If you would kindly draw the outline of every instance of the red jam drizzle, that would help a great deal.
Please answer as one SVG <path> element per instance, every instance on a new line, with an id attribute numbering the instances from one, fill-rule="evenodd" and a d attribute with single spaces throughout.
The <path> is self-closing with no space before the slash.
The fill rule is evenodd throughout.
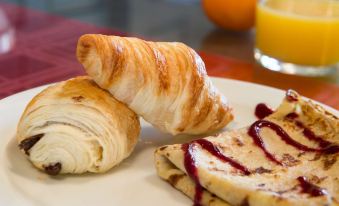
<path id="1" fill-rule="evenodd" d="M 315 185 L 309 182 L 306 177 L 302 176 L 301 176 L 296 179 L 299 181 L 299 184 L 302 189 L 303 194 L 304 193 L 308 193 L 309 194 L 313 197 L 322 196 L 328 194 L 326 190 Z"/>
<path id="2" fill-rule="evenodd" d="M 262 127 L 268 127 L 274 130 L 280 136 L 281 134 L 285 136 L 285 132 L 277 125 L 268 121 L 264 120 L 258 120 L 251 125 L 248 131 L 249 136 L 251 136 L 252 137 L 254 142 L 258 147 L 262 149 L 268 159 L 280 165 L 282 165 L 282 163 L 278 160 L 276 159 L 274 155 L 269 152 L 266 148 L 265 144 L 261 137 L 259 133 Z"/>
<path id="3" fill-rule="evenodd" d="M 319 136 L 315 135 L 315 133 L 305 126 L 301 121 L 295 120 L 298 116 L 299 115 L 293 112 L 286 115 L 286 118 L 294 120 L 296 125 L 300 128 L 303 129 L 303 134 L 308 140 L 313 141 L 318 143 L 320 147 L 320 149 L 318 149 L 318 152 L 322 152 L 325 154 L 331 154 L 338 153 L 339 151 L 339 145 L 336 145 L 330 142 L 325 140 Z"/>
<path id="4" fill-rule="evenodd" d="M 195 183 L 195 191 L 194 202 L 194 206 L 200 206 L 200 204 L 202 197 L 203 189 L 200 183 L 198 175 L 198 171 L 196 166 L 194 156 L 192 155 L 193 151 L 194 144 L 187 143 L 182 145 L 182 149 L 184 152 L 184 165 L 187 172 L 190 177 Z"/>
<path id="5" fill-rule="evenodd" d="M 270 115 L 274 112 L 273 109 L 272 109 L 265 104 L 264 103 L 260 103 L 256 106 L 255 111 L 255 115 L 258 119 L 262 119 Z"/>
<path id="6" fill-rule="evenodd" d="M 335 154 L 339 152 L 339 145 L 335 145 L 333 144 L 323 149 L 323 153 L 326 154 Z"/>
<path id="7" fill-rule="evenodd" d="M 203 149 L 207 151 L 211 154 L 216 157 L 220 160 L 224 162 L 228 163 L 233 167 L 241 171 L 246 175 L 250 175 L 251 174 L 250 172 L 247 168 L 231 158 L 224 156 L 220 151 L 214 144 L 209 141 L 204 139 L 200 139 L 195 141 L 194 142 L 199 144 Z"/>
<path id="8" fill-rule="evenodd" d="M 295 102 L 298 101 L 298 97 L 296 93 L 292 90 L 288 90 L 286 93 L 286 97 L 287 101 L 291 102 Z"/>
<path id="9" fill-rule="evenodd" d="M 321 152 L 327 154 L 331 154 L 338 153 L 339 149 L 338 145 L 332 145 L 322 148 L 312 148 L 302 144 L 298 142 L 293 139 L 278 125 L 272 122 L 265 120 L 258 120 L 251 125 L 248 131 L 249 137 L 250 135 L 253 139 L 254 143 L 263 150 L 266 156 L 272 161 L 278 164 L 283 165 L 281 164 L 283 163 L 276 159 L 274 155 L 269 152 L 266 148 L 265 144 L 260 135 L 260 131 L 262 127 L 267 127 L 275 131 L 278 136 L 286 143 L 300 150 L 308 152 Z M 328 145 L 330 144 L 332 143 L 328 143 Z"/>
<path id="10" fill-rule="evenodd" d="M 296 119 L 300 116 L 294 112 L 290 113 L 285 116 L 288 119 L 293 120 L 298 127 L 303 129 L 303 134 L 306 138 L 310 140 L 318 143 L 320 148 L 312 148 L 302 144 L 298 142 L 293 139 L 278 125 L 272 122 L 262 119 L 275 112 L 269 107 L 265 104 L 261 103 L 256 106 L 255 111 L 255 115 L 260 119 L 252 124 L 248 130 L 248 134 L 252 137 L 255 144 L 263 150 L 268 159 L 282 166 L 282 163 L 276 157 L 267 150 L 264 142 L 260 135 L 260 131 L 262 127 L 267 127 L 275 131 L 278 136 L 286 143 L 300 150 L 308 152 L 320 152 L 326 154 L 334 154 L 339 152 L 339 145 L 336 145 L 318 136 L 304 125 L 302 122 Z M 289 91 L 285 94 L 288 101 L 297 101 L 297 97 L 295 96 L 293 92 Z"/>
<path id="11" fill-rule="evenodd" d="M 194 200 L 194 206 L 200 206 L 200 203 L 202 198 L 203 188 L 200 183 L 199 179 L 198 172 L 193 154 L 193 149 L 195 144 L 198 144 L 205 150 L 222 161 L 228 163 L 233 167 L 241 171 L 246 175 L 250 175 L 251 174 L 249 170 L 244 166 L 232 159 L 223 155 L 219 149 L 211 142 L 207 140 L 203 139 L 199 139 L 194 141 L 190 143 L 184 144 L 182 145 L 182 149 L 184 152 L 184 165 L 187 172 L 190 177 L 195 183 L 196 184 Z"/>
<path id="12" fill-rule="evenodd" d="M 287 113 L 286 118 L 293 120 L 299 117 L 299 115 L 297 113 L 293 112 L 292 112 L 288 114 Z"/>

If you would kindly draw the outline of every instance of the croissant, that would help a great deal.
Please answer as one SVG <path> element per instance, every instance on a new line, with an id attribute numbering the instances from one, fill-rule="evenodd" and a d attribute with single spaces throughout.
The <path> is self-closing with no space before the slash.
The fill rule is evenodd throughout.
<path id="1" fill-rule="evenodd" d="M 146 41 L 136 38 L 88 34 L 83 36 L 78 40 L 77 51 L 77 57 L 79 62 L 83 65 L 85 70 L 96 82 L 101 87 L 108 90 L 115 98 L 129 106 L 132 110 L 159 129 L 174 135 L 179 133 L 194 134 L 199 134 L 222 128 L 233 119 L 233 116 L 227 100 L 212 84 L 207 75 L 204 63 L 200 57 L 194 50 L 182 43 L 156 42 L 152 42 Z"/>
<path id="2" fill-rule="evenodd" d="M 51 175 L 55 175 L 61 173 L 73 173 L 77 174 L 86 172 L 101 173 L 108 170 L 130 155 L 137 142 L 140 130 L 140 123 L 137 115 L 122 103 L 118 102 L 113 96 L 106 91 L 98 87 L 95 82 L 88 77 L 77 77 L 66 81 L 61 82 L 47 88 L 33 98 L 27 106 L 18 124 L 16 137 L 20 148 L 28 157 L 31 162 L 38 168 Z"/>

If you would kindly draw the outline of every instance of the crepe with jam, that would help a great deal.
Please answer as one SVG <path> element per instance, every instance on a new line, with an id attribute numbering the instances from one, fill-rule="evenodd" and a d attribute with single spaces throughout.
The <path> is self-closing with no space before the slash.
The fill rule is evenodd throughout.
<path id="1" fill-rule="evenodd" d="M 337 117 L 323 109 L 322 107 L 302 98 L 296 93 L 289 90 L 281 105 L 273 112 L 263 104 L 257 106 L 256 115 L 261 118 L 248 127 L 233 131 L 229 131 L 216 135 L 193 141 L 189 143 L 164 146 L 157 149 L 155 153 L 155 162 L 158 174 L 162 178 L 192 199 L 195 205 L 234 205 L 267 206 L 294 205 L 303 206 L 318 205 L 327 206 L 339 204 L 339 164 L 338 160 L 339 148 L 339 121 Z"/>

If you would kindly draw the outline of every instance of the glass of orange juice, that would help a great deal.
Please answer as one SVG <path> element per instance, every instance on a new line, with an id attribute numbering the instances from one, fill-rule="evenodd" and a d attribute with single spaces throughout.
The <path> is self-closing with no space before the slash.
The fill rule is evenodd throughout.
<path id="1" fill-rule="evenodd" d="M 256 13 L 256 47 L 254 52 L 256 61 L 264 67 L 276 71 L 292 74 L 311 76 L 317 76 L 333 74 L 337 72 L 339 68 L 339 0 L 263 0 L 258 1 Z"/>

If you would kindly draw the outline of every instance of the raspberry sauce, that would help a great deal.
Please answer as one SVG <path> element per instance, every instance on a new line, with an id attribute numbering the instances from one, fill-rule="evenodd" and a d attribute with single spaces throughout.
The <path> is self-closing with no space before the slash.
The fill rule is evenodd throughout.
<path id="1" fill-rule="evenodd" d="M 220 160 L 231 165 L 233 167 L 241 171 L 246 175 L 250 175 L 251 174 L 249 170 L 247 168 L 231 158 L 224 156 L 218 148 L 211 142 L 207 140 L 203 139 L 199 139 L 194 141 L 190 143 L 187 143 L 182 145 L 182 149 L 184 152 L 184 164 L 186 171 L 189 176 L 195 183 L 196 184 L 194 200 L 194 206 L 200 206 L 201 201 L 203 192 L 203 188 L 200 183 L 196 163 L 194 156 L 194 148 L 196 144 L 199 144 L 202 148 L 203 149 L 207 151 L 212 155 L 216 157 Z"/>
<path id="2" fill-rule="evenodd" d="M 281 162 L 272 154 L 268 151 L 262 138 L 260 135 L 260 131 L 262 127 L 267 127 L 275 131 L 275 132 L 285 143 L 294 147 L 297 149 L 308 152 L 317 152 L 327 154 L 333 154 L 339 152 L 339 145 L 335 145 L 331 143 L 321 139 L 321 138 L 314 135 L 308 134 L 307 138 L 311 139 L 311 140 L 319 142 L 320 146 L 320 148 L 312 148 L 302 144 L 298 142 L 293 139 L 278 125 L 272 122 L 265 120 L 258 120 L 251 125 L 248 131 L 248 135 L 252 137 L 255 144 L 262 149 L 267 157 L 267 158 L 276 163 L 282 165 L 282 162 Z M 310 131 L 306 127 L 306 133 Z M 303 134 L 305 135 L 305 128 Z"/>
<path id="3" fill-rule="evenodd" d="M 272 109 L 265 104 L 264 103 L 260 103 L 256 106 L 255 111 L 255 115 L 258 119 L 262 119 L 268 116 L 274 112 L 273 109 Z"/>
<path id="4" fill-rule="evenodd" d="M 315 185 L 309 182 L 306 177 L 302 176 L 301 176 L 296 179 L 299 181 L 299 185 L 302 189 L 302 192 L 310 194 L 310 196 L 314 197 L 326 195 L 327 193 L 327 191 L 326 190 Z"/>

